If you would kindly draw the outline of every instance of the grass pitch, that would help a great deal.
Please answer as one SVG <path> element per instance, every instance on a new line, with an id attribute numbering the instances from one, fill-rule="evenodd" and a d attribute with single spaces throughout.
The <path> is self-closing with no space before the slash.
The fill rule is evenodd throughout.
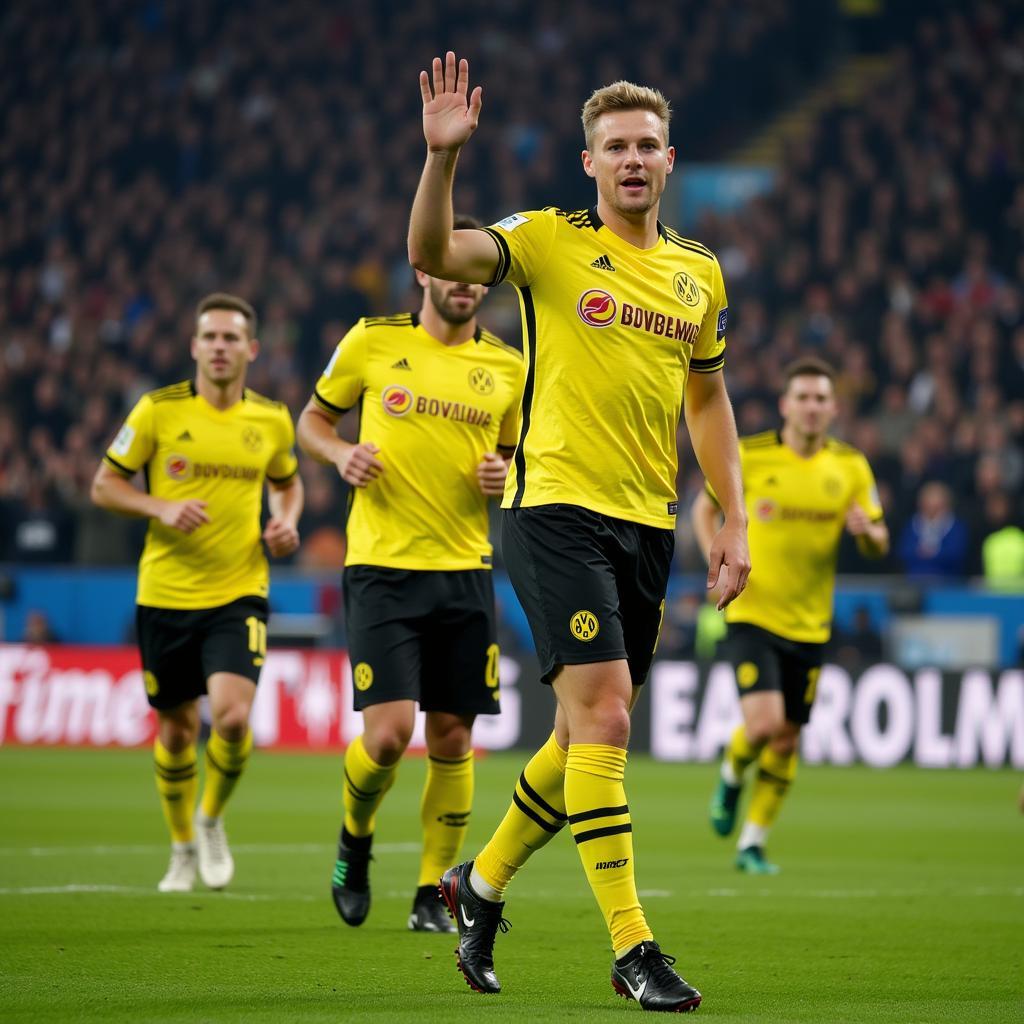
<path id="1" fill-rule="evenodd" d="M 610 954 L 603 924 L 567 833 L 559 836 L 514 881 L 506 911 L 513 930 L 497 938 L 496 965 L 505 990 L 497 997 L 471 993 L 454 967 L 454 937 L 409 933 L 405 924 L 416 880 L 422 760 L 407 760 L 379 818 L 371 916 L 359 930 L 342 925 L 328 893 L 339 814 L 339 758 L 257 753 L 227 817 L 238 870 L 229 892 L 163 896 L 154 891 L 168 854 L 147 751 L 0 750 L 0 1020 L 15 1021 L 195 1022 L 480 1021 L 623 1021 L 640 1009 L 615 997 L 608 981 Z M 803 768 L 770 849 L 784 872 L 774 879 L 742 876 L 732 868 L 733 842 L 713 836 L 704 817 L 715 768 L 663 765 L 637 756 L 627 768 L 641 895 L 658 940 L 706 997 L 699 1015 L 722 1022 L 881 1022 L 903 1024 L 1024 1021 L 1024 816 L 1015 808 L 1019 777 L 1007 772 Z M 479 761 L 476 806 L 465 853 L 473 855 L 501 816 L 524 758 L 516 753 Z"/>

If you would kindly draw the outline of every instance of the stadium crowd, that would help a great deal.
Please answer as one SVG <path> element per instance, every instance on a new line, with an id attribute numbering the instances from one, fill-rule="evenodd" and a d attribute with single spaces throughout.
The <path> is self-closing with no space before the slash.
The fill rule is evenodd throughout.
<path id="1" fill-rule="evenodd" d="M 16 4 L 0 18 L 2 50 L 19 54 L 0 81 L 0 559 L 101 564 L 134 561 L 139 524 L 113 522 L 87 501 L 91 474 L 124 414 L 144 391 L 191 375 L 187 348 L 196 297 L 221 287 L 249 297 L 261 312 L 262 354 L 249 375 L 249 385 L 299 411 L 336 340 L 358 316 L 414 308 L 404 232 L 422 150 L 415 72 L 435 50 L 451 46 L 472 56 L 491 126 L 460 164 L 459 206 L 487 219 L 552 201 L 569 208 L 590 203 L 589 183 L 578 170 L 579 106 L 591 88 L 623 76 L 658 84 L 674 102 L 674 140 L 683 162 L 722 155 L 803 84 L 780 64 L 815 71 L 828 54 L 817 13 L 828 5 L 805 3 L 572 4 L 556 17 L 550 5 L 497 2 L 412 6 L 354 2 L 340 11 L 310 0 L 287 5 L 131 5 L 107 0 L 39 9 Z M 731 305 L 727 375 L 742 433 L 773 427 L 780 368 L 792 355 L 812 349 L 836 364 L 842 407 L 839 434 L 865 451 L 876 470 L 895 543 L 881 570 L 960 578 L 982 571 L 982 541 L 1002 526 L 1019 525 L 1024 456 L 1024 23 L 1019 2 L 926 17 L 893 53 L 891 73 L 853 109 L 837 101 L 788 152 L 774 191 L 732 215 L 708 215 L 690 233 L 718 251 Z M 300 562 L 326 568 L 343 559 L 337 475 L 304 461 L 308 497 Z M 510 341 L 518 334 L 516 310 L 497 293 L 484 308 L 484 322 Z M 680 494 L 688 502 L 701 484 L 692 456 L 682 459 Z M 680 566 L 700 565 L 685 517 L 680 517 Z M 782 46 L 801 59 L 777 61 Z M 629 57 L 613 57 L 629 37 Z"/>

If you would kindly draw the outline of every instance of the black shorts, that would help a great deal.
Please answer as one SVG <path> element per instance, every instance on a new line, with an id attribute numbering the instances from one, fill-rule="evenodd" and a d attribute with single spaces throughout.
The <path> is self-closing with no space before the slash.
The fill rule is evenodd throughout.
<path id="1" fill-rule="evenodd" d="M 556 504 L 502 510 L 502 556 L 513 585 L 531 626 L 543 681 L 550 684 L 560 666 L 626 659 L 634 686 L 646 681 L 659 635 L 674 546 L 674 531 L 617 519 L 575 505 Z"/>
<path id="2" fill-rule="evenodd" d="M 422 710 L 467 715 L 499 713 L 499 659 L 492 575 L 490 570 L 439 571 L 407 570 L 355 564 L 343 570 L 343 590 L 355 710 L 395 700 L 417 700 Z"/>
<path id="3" fill-rule="evenodd" d="M 218 607 L 192 610 L 167 609 L 138 605 L 136 618 L 138 642 L 141 654 L 147 697 L 151 706 L 160 710 L 169 710 L 206 693 L 208 677 L 217 672 L 228 672 L 248 678 L 257 684 L 266 653 L 266 626 L 269 609 L 266 598 L 247 596 Z"/>
<path id="4" fill-rule="evenodd" d="M 783 696 L 787 721 L 804 726 L 809 720 L 824 656 L 825 644 L 792 641 L 750 623 L 731 623 L 728 628 L 727 650 L 735 671 L 740 696 L 758 692 L 780 691 Z"/>

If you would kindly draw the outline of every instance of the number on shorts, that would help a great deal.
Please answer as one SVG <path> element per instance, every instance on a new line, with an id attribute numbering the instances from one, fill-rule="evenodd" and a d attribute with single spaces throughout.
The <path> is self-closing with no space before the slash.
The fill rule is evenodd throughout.
<path id="1" fill-rule="evenodd" d="M 821 669 L 816 667 L 809 670 L 807 675 L 808 679 L 808 685 L 805 693 L 804 702 L 809 705 L 813 703 L 816 693 L 816 689 Z"/>
<path id="2" fill-rule="evenodd" d="M 489 688 L 496 689 L 499 685 L 500 650 L 498 644 L 491 644 L 488 648 L 486 654 L 485 682 Z"/>
<path id="3" fill-rule="evenodd" d="M 248 645 L 250 652 L 261 657 L 265 656 L 267 647 L 267 624 L 255 616 L 250 616 L 245 621 L 248 631 Z"/>

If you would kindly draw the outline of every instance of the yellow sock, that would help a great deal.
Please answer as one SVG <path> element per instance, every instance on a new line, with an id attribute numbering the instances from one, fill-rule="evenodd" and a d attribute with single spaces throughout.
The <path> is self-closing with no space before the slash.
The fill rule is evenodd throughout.
<path id="1" fill-rule="evenodd" d="M 779 755 L 769 746 L 764 748 L 759 758 L 757 779 L 751 797 L 747 820 L 760 828 L 767 829 L 773 825 L 777 817 L 783 801 L 796 774 L 798 762 L 798 755 L 796 751 L 788 755 Z"/>
<path id="2" fill-rule="evenodd" d="M 567 752 L 558 745 L 553 732 L 545 744 L 534 756 L 524 769 L 514 789 L 512 802 L 504 818 L 489 841 L 474 861 L 474 869 L 501 895 L 517 871 L 535 851 L 544 846 L 566 824 L 565 801 L 565 775 Z"/>
<path id="3" fill-rule="evenodd" d="M 184 843 L 193 841 L 193 812 L 198 784 L 197 750 L 194 744 L 177 753 L 170 753 L 157 737 L 154 743 L 154 757 L 157 788 L 164 816 L 174 842 Z"/>
<path id="4" fill-rule="evenodd" d="M 248 729 L 244 737 L 237 741 L 228 741 L 215 731 L 211 732 L 206 748 L 206 778 L 201 803 L 202 813 L 209 818 L 216 818 L 220 816 L 246 765 L 253 746 L 252 730 Z"/>
<path id="5" fill-rule="evenodd" d="M 397 773 L 397 765 L 383 766 L 374 761 L 367 753 L 361 736 L 355 739 L 347 748 L 344 761 L 345 784 L 344 789 L 344 828 L 353 837 L 366 837 L 374 832 L 376 810 L 393 784 Z"/>
<path id="6" fill-rule="evenodd" d="M 732 777 L 726 779 L 736 785 L 741 784 L 745 773 L 750 764 L 757 759 L 763 747 L 750 744 L 746 736 L 744 725 L 739 724 L 733 732 L 724 756 L 728 773 Z"/>
<path id="7" fill-rule="evenodd" d="M 427 775 L 421 799 L 421 817 L 423 840 L 418 886 L 436 885 L 444 871 L 456 863 L 464 841 L 473 800 L 474 782 L 474 755 L 471 751 L 460 759 L 448 760 L 427 756 Z"/>
<path id="8" fill-rule="evenodd" d="M 631 821 L 623 784 L 627 753 L 625 749 L 603 744 L 571 744 L 568 751 L 565 781 L 565 801 L 571 830 L 589 882 L 608 926 L 616 957 L 622 956 L 640 942 L 654 938 L 638 900 L 635 882 Z"/>

